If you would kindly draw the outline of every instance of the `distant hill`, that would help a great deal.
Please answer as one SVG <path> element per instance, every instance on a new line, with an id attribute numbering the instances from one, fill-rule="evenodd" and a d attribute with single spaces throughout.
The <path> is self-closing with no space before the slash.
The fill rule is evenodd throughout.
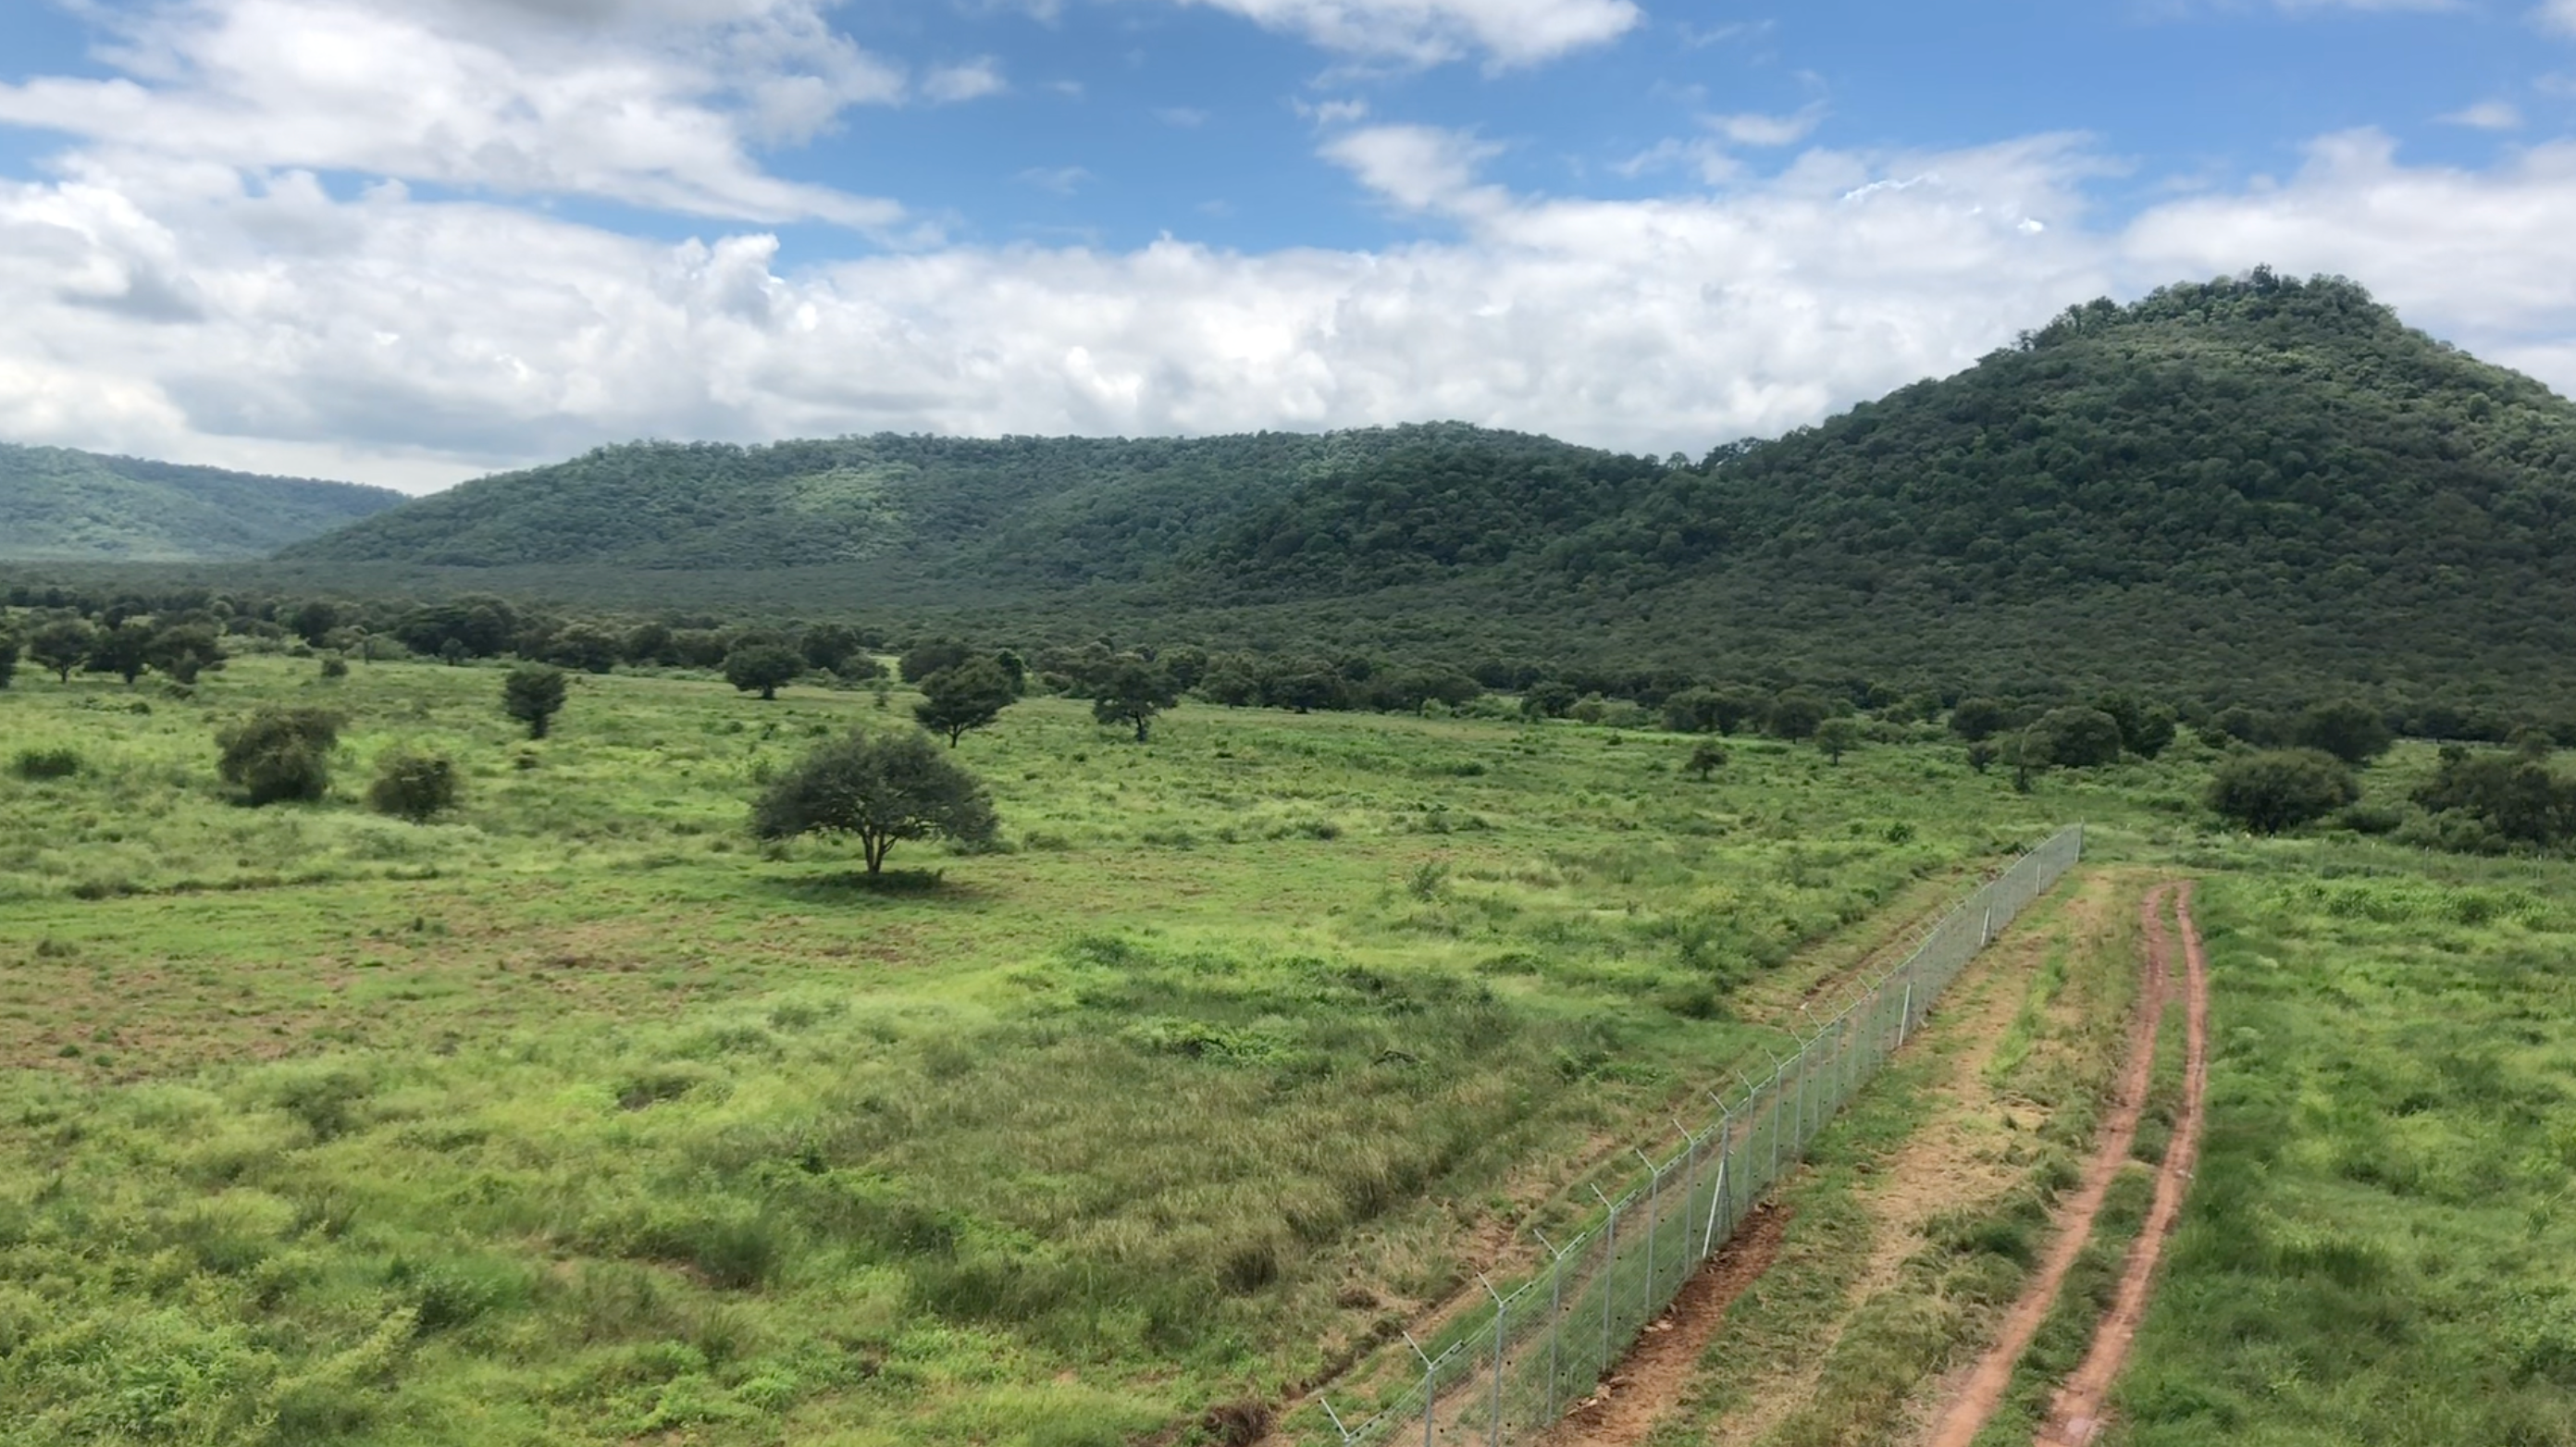
<path id="1" fill-rule="evenodd" d="M 55 448 L 0 444 L 0 559 L 19 561 L 196 561 L 258 558 L 290 543 L 387 510 L 405 499 L 396 491 L 347 483 L 266 476 Z"/>
<path id="2" fill-rule="evenodd" d="M 604 593 L 886 610 L 1038 632 L 1118 626 L 1176 637 L 1329 641 L 1452 653 L 1611 653 L 1698 668 L 1853 669 L 1957 679 L 2141 676 L 2221 689 L 2252 678 L 2289 691 L 2330 680 L 2373 680 L 2401 690 L 2576 691 L 2576 405 L 2411 329 L 2352 282 L 2257 273 L 2078 307 L 1958 375 L 1918 384 L 1781 439 L 1722 446 L 1697 462 L 1660 462 L 1455 424 L 1184 440 L 862 438 L 761 447 L 643 444 L 466 485 L 287 550 L 303 562 L 587 569 Z M 601 581 L 635 568 L 669 570 L 648 588 Z"/>

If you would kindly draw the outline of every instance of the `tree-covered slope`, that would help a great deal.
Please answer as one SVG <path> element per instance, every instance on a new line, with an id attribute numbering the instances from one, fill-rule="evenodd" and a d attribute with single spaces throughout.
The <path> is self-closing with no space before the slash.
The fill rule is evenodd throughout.
<path id="1" fill-rule="evenodd" d="M 2167 288 L 2126 309 L 2102 300 L 2077 309 L 1960 375 L 1914 386 L 1778 441 L 1720 449 L 1698 468 L 1674 472 L 1645 505 L 1600 521 L 1556 550 L 1560 569 L 1651 586 L 1716 563 L 1866 590 L 1929 582 L 1955 600 L 2043 598 L 2086 587 L 2152 587 L 2205 595 L 2343 600 L 2364 613 L 2436 607 L 2560 585 L 2576 530 L 2576 408 L 2530 379 L 2481 362 L 2409 329 L 2359 288 L 2341 280 L 2285 281 L 2260 272 L 2245 280 Z"/>
<path id="2" fill-rule="evenodd" d="M 185 561 L 253 558 L 395 506 L 403 495 L 386 489 L 336 482 L 274 477 L 54 448 L 0 444 L 0 559 L 27 561 Z"/>
<path id="3" fill-rule="evenodd" d="M 1603 470 L 1654 473 L 1654 466 L 1537 437 L 1444 424 L 1311 435 L 1271 433 L 1198 439 L 950 438 L 886 435 L 758 446 L 650 443 L 604 448 L 570 462 L 481 479 L 292 549 L 290 559 L 481 567 L 581 563 L 658 569 L 725 570 L 823 566 L 885 558 L 922 574 L 1043 589 L 1141 580 L 1240 550 L 1260 575 L 1280 552 L 1272 537 L 1318 506 L 1342 526 L 1319 537 L 1337 581 L 1356 567 L 1471 566 L 1541 542 L 1548 526 L 1573 526 L 1599 509 L 1498 515 L 1493 501 L 1551 478 Z M 1369 507 L 1399 495 L 1411 522 L 1390 532 Z"/>

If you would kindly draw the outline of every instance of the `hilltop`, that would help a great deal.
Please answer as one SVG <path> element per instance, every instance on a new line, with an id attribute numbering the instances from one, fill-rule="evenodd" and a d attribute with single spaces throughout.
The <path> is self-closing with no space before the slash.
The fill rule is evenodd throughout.
<path id="1" fill-rule="evenodd" d="M 348 483 L 269 476 L 56 448 L 0 444 L 0 559 L 20 561 L 178 561 L 248 559 L 391 508 L 405 500 L 397 491 Z"/>

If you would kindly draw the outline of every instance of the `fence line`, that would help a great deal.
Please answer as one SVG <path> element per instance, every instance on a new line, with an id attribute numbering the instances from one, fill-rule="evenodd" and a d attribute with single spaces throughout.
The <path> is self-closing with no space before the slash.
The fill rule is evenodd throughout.
<path id="1" fill-rule="evenodd" d="M 1730 1085 L 1708 1092 L 1716 1112 L 1696 1131 L 1675 1121 L 1687 1144 L 1662 1162 L 1637 1152 L 1645 1178 L 1616 1200 L 1599 1193 L 1603 1214 L 1594 1224 L 1561 1245 L 1539 1237 L 1551 1261 L 1537 1276 L 1507 1291 L 1479 1277 L 1492 1302 L 1422 1344 L 1406 1335 L 1420 1369 L 1408 1387 L 1364 1408 L 1315 1399 L 1346 1447 L 1406 1443 L 1417 1432 L 1424 1447 L 1490 1447 L 1537 1437 L 1596 1385 L 1716 1247 L 1730 1238 L 1758 1200 L 1799 1160 L 1817 1132 L 1919 1025 L 1958 974 L 2024 907 L 2048 891 L 2082 854 L 2081 825 L 2065 828 L 1976 891 L 1929 930 L 1905 960 L 1871 981 L 1787 1057 L 1768 1055 L 1772 1072 L 1755 1080 L 1736 1070 Z"/>

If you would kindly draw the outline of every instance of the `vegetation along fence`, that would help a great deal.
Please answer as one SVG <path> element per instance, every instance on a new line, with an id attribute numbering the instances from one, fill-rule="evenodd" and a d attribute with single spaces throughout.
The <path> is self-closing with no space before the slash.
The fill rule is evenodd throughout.
<path id="1" fill-rule="evenodd" d="M 1492 1302 L 1421 1343 L 1406 1335 L 1418 1367 L 1409 1384 L 1364 1407 L 1319 1396 L 1316 1407 L 1349 1447 L 1420 1440 L 1427 1447 L 1463 1447 L 1535 1439 L 1588 1392 L 1802 1153 L 1817 1132 L 1918 1026 L 1956 976 L 2023 908 L 2049 890 L 2081 855 L 2082 827 L 2071 826 L 2021 858 L 1937 923 L 1904 961 L 1872 981 L 1847 1005 L 1756 1080 L 1743 1070 L 1710 1097 L 1718 1114 L 1665 1161 L 1647 1160 L 1642 1181 L 1616 1200 L 1602 1198 L 1603 1216 L 1569 1241 L 1542 1242 L 1553 1262 L 1509 1292 L 1485 1283 Z"/>

